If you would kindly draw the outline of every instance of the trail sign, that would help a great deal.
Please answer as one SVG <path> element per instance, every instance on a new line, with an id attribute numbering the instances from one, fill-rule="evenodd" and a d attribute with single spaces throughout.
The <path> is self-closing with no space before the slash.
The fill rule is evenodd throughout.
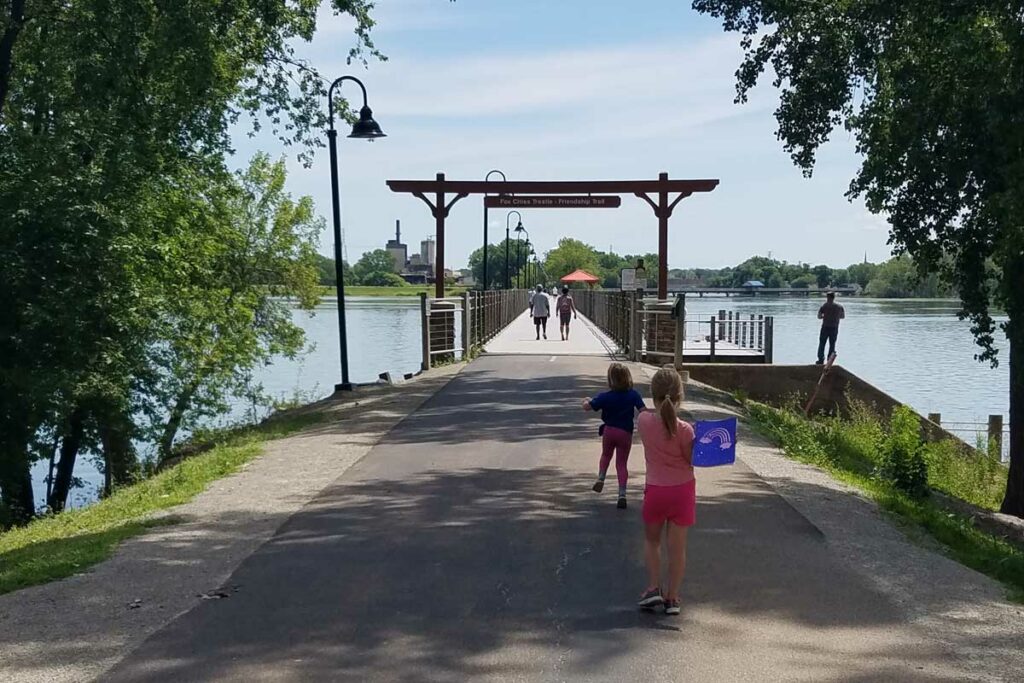
<path id="1" fill-rule="evenodd" d="M 642 267 L 637 268 L 624 268 L 620 270 L 620 291 L 643 291 L 647 285 L 647 279 L 646 270 Z"/>
<path id="2" fill-rule="evenodd" d="M 636 268 L 623 268 L 620 272 L 620 289 L 623 291 L 633 291 L 637 289 L 636 284 Z"/>
<path id="3" fill-rule="evenodd" d="M 528 196 L 500 195 L 485 197 L 485 206 L 489 208 L 619 208 L 621 204 L 621 197 L 604 195 L 597 196 L 589 195 L 576 196 L 572 195 Z"/>

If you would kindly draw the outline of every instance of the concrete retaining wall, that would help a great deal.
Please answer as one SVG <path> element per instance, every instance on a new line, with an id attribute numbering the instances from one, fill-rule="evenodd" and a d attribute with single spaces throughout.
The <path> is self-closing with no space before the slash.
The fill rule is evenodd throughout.
<path id="1" fill-rule="evenodd" d="M 751 399 L 777 406 L 792 405 L 794 401 L 802 408 L 811 396 L 821 375 L 822 367 L 815 365 L 700 364 L 683 364 L 681 369 L 689 372 L 692 379 L 731 393 L 741 391 Z M 833 366 L 823 381 L 811 411 L 832 414 L 848 415 L 852 401 L 871 406 L 886 419 L 901 402 L 840 366 Z M 919 414 L 924 437 L 929 440 L 960 439 Z"/>

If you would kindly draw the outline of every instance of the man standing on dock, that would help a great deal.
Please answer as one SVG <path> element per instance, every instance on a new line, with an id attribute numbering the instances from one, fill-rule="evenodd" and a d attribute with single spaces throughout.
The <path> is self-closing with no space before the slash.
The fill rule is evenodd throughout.
<path id="1" fill-rule="evenodd" d="M 829 357 L 834 356 L 840 321 L 845 318 L 845 311 L 842 305 L 835 303 L 835 292 L 828 292 L 826 296 L 826 303 L 821 306 L 818 312 L 818 319 L 822 320 L 816 364 L 823 364 L 825 360 L 824 351 L 827 340 L 829 344 Z"/>

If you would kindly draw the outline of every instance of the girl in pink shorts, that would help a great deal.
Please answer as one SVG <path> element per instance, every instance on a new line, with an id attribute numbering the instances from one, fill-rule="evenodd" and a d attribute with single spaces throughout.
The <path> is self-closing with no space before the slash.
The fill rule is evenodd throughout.
<path id="1" fill-rule="evenodd" d="M 655 409 L 638 415 L 637 425 L 645 451 L 646 477 L 642 515 L 645 526 L 645 558 L 648 576 L 648 584 L 638 603 L 642 609 L 652 609 L 663 604 L 666 614 L 676 615 L 680 613 L 679 589 L 685 572 L 687 531 L 695 522 L 696 493 L 692 457 L 694 430 L 688 423 L 679 420 L 676 413 L 682 400 L 683 383 L 675 369 L 660 369 L 653 377 L 651 387 Z M 663 529 L 667 538 L 668 554 L 668 581 L 664 592 L 661 587 L 661 545 Z"/>

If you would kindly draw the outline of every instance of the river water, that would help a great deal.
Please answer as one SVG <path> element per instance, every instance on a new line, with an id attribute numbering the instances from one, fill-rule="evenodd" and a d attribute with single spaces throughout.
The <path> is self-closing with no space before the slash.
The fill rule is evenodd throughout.
<path id="1" fill-rule="evenodd" d="M 944 422 L 972 444 L 990 414 L 1008 414 L 1007 342 L 1000 334 L 996 337 L 1003 363 L 995 370 L 972 359 L 976 351 L 967 323 L 956 319 L 956 300 L 878 300 L 857 298 L 841 300 L 847 311 L 836 347 L 840 364 L 922 413 L 940 412 Z M 351 381 L 372 382 L 385 370 L 397 374 L 418 371 L 421 361 L 421 335 L 418 298 L 366 298 L 346 299 Z M 330 394 L 336 381 L 340 381 L 336 300 L 326 298 L 314 312 L 295 311 L 294 320 L 306 331 L 310 349 L 297 360 L 282 359 L 256 372 L 256 379 L 273 398 L 310 401 Z M 761 314 L 775 316 L 775 363 L 809 363 L 815 361 L 819 324 L 815 315 L 822 301 L 819 297 L 750 298 L 696 297 L 687 298 L 688 317 L 708 317 L 723 309 L 745 316 Z M 94 501 L 101 478 L 87 457 L 77 467 L 83 486 L 72 495 L 75 506 Z M 240 403 L 219 424 L 241 421 L 253 412 L 251 407 Z M 41 462 L 34 471 L 38 501 L 43 501 L 45 467 Z"/>
<path id="2" fill-rule="evenodd" d="M 957 300 L 887 300 L 851 298 L 840 300 L 846 311 L 846 318 L 841 324 L 837 347 L 837 362 L 921 413 L 941 412 L 943 423 L 986 423 L 988 414 L 1002 414 L 1007 422 L 1009 373 L 1007 365 L 1008 343 L 1000 331 L 996 338 L 1001 364 L 996 370 L 973 359 L 980 349 L 974 344 L 969 323 L 956 318 Z M 782 364 L 815 362 L 820 324 L 815 315 L 824 300 L 815 297 L 751 298 L 687 297 L 687 313 L 705 318 L 723 309 L 745 316 L 762 314 L 775 316 L 774 362 Z M 963 435 L 969 442 L 974 443 L 973 432 Z"/>

